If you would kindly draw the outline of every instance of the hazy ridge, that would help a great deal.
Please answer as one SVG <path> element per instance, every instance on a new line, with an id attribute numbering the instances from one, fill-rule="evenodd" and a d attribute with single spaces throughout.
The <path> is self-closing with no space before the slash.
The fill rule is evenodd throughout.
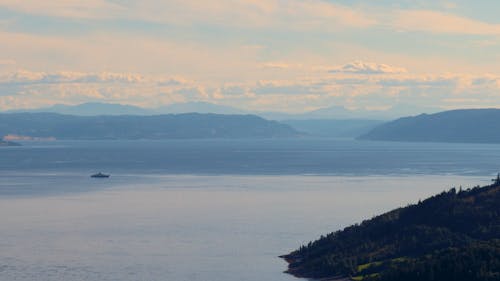
<path id="1" fill-rule="evenodd" d="M 36 113 L 45 112 L 83 116 L 112 115 L 149 115 L 170 114 L 193 113 L 236 114 L 248 114 L 257 115 L 269 120 L 302 120 L 335 119 L 345 120 L 349 119 L 390 120 L 408 115 L 424 113 L 432 113 L 440 111 L 440 108 L 423 107 L 406 104 L 398 104 L 384 110 L 349 109 L 342 106 L 333 105 L 300 113 L 293 113 L 273 111 L 246 110 L 235 107 L 206 102 L 191 102 L 177 103 L 161 106 L 154 108 L 145 108 L 131 105 L 111 103 L 91 102 L 74 105 L 57 104 L 52 106 L 32 109 L 20 109 L 7 111 L 6 113 L 14 113 L 27 112 Z"/>
<path id="2" fill-rule="evenodd" d="M 195 113 L 146 116 L 75 116 L 50 113 L 14 113 L 0 115 L 0 136 L 12 135 L 25 136 L 37 138 L 76 139 L 177 139 L 200 138 L 263 138 L 286 137 L 296 137 L 302 134 L 287 125 L 265 119 L 252 115 L 236 115 L 202 114 Z"/>
<path id="3" fill-rule="evenodd" d="M 479 143 L 500 143 L 500 116 L 500 109 L 465 109 L 459 110 L 446 111 L 434 114 L 423 114 L 416 116 L 401 118 L 391 122 L 386 123 L 361 136 L 360 139 L 371 140 L 396 141 L 429 142 L 448 142 Z"/>

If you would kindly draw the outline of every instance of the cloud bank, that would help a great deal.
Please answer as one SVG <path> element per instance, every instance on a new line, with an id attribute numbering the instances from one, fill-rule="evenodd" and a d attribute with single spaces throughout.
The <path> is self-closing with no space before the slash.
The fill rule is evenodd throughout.
<path id="1" fill-rule="evenodd" d="M 363 28 L 389 28 L 396 31 L 420 31 L 434 33 L 442 33 L 488 35 L 500 35 L 500 24 L 492 23 L 482 20 L 452 13 L 460 6 L 453 3 L 446 2 L 444 6 L 446 10 L 435 10 L 416 8 L 432 5 L 425 5 L 426 0 L 420 5 L 412 5 L 414 8 L 399 9 L 389 6 L 375 8 L 368 5 L 343 5 L 324 0 L 289 0 L 285 1 L 275 0 L 221 0 L 217 1 L 173 0 L 160 1 L 156 0 L 124 1 L 89 0 L 85 1 L 67 0 L 56 0 L 46 1 L 28 0 L 20 1 L 0 0 L 0 7 L 19 13 L 75 20 L 93 21 L 128 20 L 188 26 L 204 24 L 231 27 L 284 29 L 289 30 L 307 30 L 338 31 L 340 27 Z"/>
<path id="2" fill-rule="evenodd" d="M 401 68 L 390 67 L 384 64 L 364 63 L 351 63 L 339 68 L 343 71 L 326 72 L 315 77 L 306 77 L 288 80 L 262 80 L 246 82 L 235 82 L 212 85 L 181 77 L 123 73 L 42 72 L 20 71 L 0 76 L 0 109 L 6 110 L 11 109 L 43 107 L 57 103 L 75 104 L 94 101 L 129 104 L 145 107 L 156 107 L 178 102 L 203 101 L 238 107 L 248 110 L 298 112 L 334 105 L 341 105 L 352 108 L 382 108 L 401 103 L 432 107 L 440 105 L 444 108 L 473 107 L 499 107 L 500 75 L 487 74 L 483 75 L 446 74 L 438 75 L 422 75 L 403 72 Z"/>
<path id="3" fill-rule="evenodd" d="M 0 60 L 0 109 L 30 108 L 59 103 L 73 104 L 90 101 L 115 102 L 150 107 L 183 101 L 207 101 L 253 110 L 302 111 L 336 104 L 351 107 L 387 107 L 396 103 L 413 103 L 425 106 L 460 107 L 499 106 L 499 67 L 500 23 L 484 9 L 479 14 L 468 10 L 464 3 L 436 3 L 432 1 L 405 1 L 404 5 L 388 5 L 386 1 L 363 3 L 356 1 L 298 0 L 222 0 L 218 1 L 168 0 L 121 1 L 93 0 L 14 1 L 0 0 L 4 18 L 0 19 L 0 38 L 2 54 Z"/>
<path id="4" fill-rule="evenodd" d="M 400 67 L 396 67 L 385 64 L 380 64 L 368 62 L 358 61 L 354 61 L 354 62 L 343 65 L 339 67 L 336 67 L 330 70 L 331 73 L 341 73 L 364 74 L 392 74 L 405 73 L 408 71 L 405 69 Z"/>

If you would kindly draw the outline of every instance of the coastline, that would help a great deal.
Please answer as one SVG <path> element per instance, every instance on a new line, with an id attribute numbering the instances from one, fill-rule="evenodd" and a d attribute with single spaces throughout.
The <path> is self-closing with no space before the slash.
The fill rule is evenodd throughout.
<path id="1" fill-rule="evenodd" d="M 490 276 L 498 276 L 500 265 L 500 242 L 496 237 L 498 221 L 498 202 L 500 198 L 500 172 L 490 184 L 458 190 L 454 187 L 405 207 L 399 207 L 367 220 L 321 238 L 285 255 L 279 256 L 288 263 L 288 269 L 284 272 L 299 278 L 321 281 L 360 280 L 364 279 L 393 280 L 426 280 L 447 279 L 461 275 L 466 277 L 459 280 L 489 280 Z"/>
<path id="2" fill-rule="evenodd" d="M 4 147 L 17 146 L 21 146 L 21 144 L 16 142 L 8 141 L 0 140 L 0 147 Z"/>
<path id="3" fill-rule="evenodd" d="M 286 261 L 288 265 L 288 269 L 283 272 L 290 275 L 291 275 L 297 278 L 306 279 L 310 281 L 351 281 L 353 280 L 347 277 L 339 276 L 326 277 L 320 278 L 308 277 L 308 275 L 315 275 L 313 274 L 301 274 L 295 270 L 294 270 L 289 266 L 297 262 L 297 259 L 290 254 L 285 254 L 278 257 Z"/>

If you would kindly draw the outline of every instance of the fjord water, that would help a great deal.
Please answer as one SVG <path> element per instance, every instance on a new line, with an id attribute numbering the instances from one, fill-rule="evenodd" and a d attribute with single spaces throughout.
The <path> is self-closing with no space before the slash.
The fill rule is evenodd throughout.
<path id="1" fill-rule="evenodd" d="M 92 141 L 37 143 L 26 143 L 21 147 L 9 147 L 0 149 L 0 236 L 0 280 L 289 280 L 296 279 L 281 272 L 287 265 L 276 257 L 324 234 L 390 209 L 410 203 L 453 186 L 484 184 L 499 170 L 500 145 L 366 142 L 336 139 L 269 140 Z M 106 180 L 90 179 L 89 174 L 99 171 L 111 173 L 111 178 Z"/>
<path id="2" fill-rule="evenodd" d="M 497 172 L 500 155 L 500 145 L 486 144 L 409 143 L 356 141 L 348 139 L 285 139 L 247 140 L 181 140 L 159 141 L 63 141 L 44 143 L 27 143 L 22 147 L 1 148 L 0 171 L 22 172 L 31 171 L 38 172 L 49 171 L 58 173 L 63 172 L 92 172 L 98 170 L 114 173 L 165 174 L 202 174 L 295 175 L 299 174 L 326 175 L 348 175 L 363 176 L 367 175 L 438 174 L 483 175 Z"/>

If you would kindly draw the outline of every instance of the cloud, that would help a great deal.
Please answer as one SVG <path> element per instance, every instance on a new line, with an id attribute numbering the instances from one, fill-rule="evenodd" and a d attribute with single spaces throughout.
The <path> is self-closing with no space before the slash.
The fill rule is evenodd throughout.
<path id="1" fill-rule="evenodd" d="M 287 69 L 295 66 L 287 63 L 281 62 L 266 62 L 261 64 L 263 68 L 278 69 Z"/>
<path id="2" fill-rule="evenodd" d="M 463 77 L 457 76 L 427 76 L 422 76 L 395 77 L 388 78 L 378 81 L 382 86 L 395 87 L 448 87 L 457 87 Z"/>
<path id="3" fill-rule="evenodd" d="M 337 4 L 324 0 L 241 0 L 237 1 L 229 0 L 208 1 L 186 0 L 169 0 L 117 1 L 95 0 L 80 1 L 76 0 L 53 0 L 49 1 L 27 0 L 20 1 L 0 0 L 0 7 L 28 15 L 38 15 L 75 20 L 93 21 L 98 20 L 107 22 L 115 20 L 121 20 L 157 23 L 181 26 L 195 26 L 200 24 L 233 28 L 248 28 L 305 31 L 337 31 L 347 27 L 363 29 L 374 27 L 389 28 L 399 31 L 420 31 L 434 33 L 472 34 L 481 35 L 500 35 L 500 25 L 441 11 L 408 9 L 393 10 L 389 7 L 381 8 L 375 8 L 368 6 L 353 6 Z M 457 9 L 457 4 L 446 1 L 441 4 L 448 11 Z"/>
<path id="4" fill-rule="evenodd" d="M 157 82 L 158 86 L 177 86 L 186 85 L 190 83 L 190 81 L 182 77 L 178 76 L 177 77 L 173 77 L 162 79 L 161 79 Z"/>
<path id="5" fill-rule="evenodd" d="M 190 76 L 190 78 L 210 80 L 229 80 L 241 77 L 241 73 L 259 73 L 253 71 L 260 67 L 257 62 L 258 55 L 262 52 L 262 48 L 250 48 L 241 42 L 229 43 L 219 46 L 190 41 L 170 41 L 171 38 L 153 37 L 137 34 L 108 34 L 104 33 L 88 34 L 76 37 L 69 36 L 39 35 L 16 32 L 0 32 L 0 42 L 2 42 L 2 55 L 16 59 L 18 68 L 56 71 L 69 69 L 78 72 L 105 71 L 122 73 L 126 71 L 134 73 L 170 73 L 174 75 Z"/>
<path id="6" fill-rule="evenodd" d="M 362 27 L 370 26 L 375 24 L 375 20 L 368 14 L 356 9 L 322 0 L 241 0 L 237 1 L 229 0 L 207 1 L 185 0 L 173 0 L 161 1 L 155 0 L 131 1 L 119 1 L 90 0 L 85 1 L 69 0 L 56 0 L 41 2 L 37 0 L 11 1 L 7 0 L 0 0 L 0 6 L 23 13 L 65 18 L 80 19 L 122 19 L 190 26 L 198 24 L 221 25 L 229 27 L 278 28 L 282 29 L 303 30 L 314 28 L 331 29 L 339 26 Z"/>
<path id="7" fill-rule="evenodd" d="M 500 35 L 500 24 L 493 24 L 480 21 L 469 18 L 459 16 L 452 14 L 429 10 L 399 10 L 393 16 L 392 27 L 397 30 L 404 31 L 420 31 L 434 33 L 466 34 L 479 35 Z"/>
<path id="8" fill-rule="evenodd" d="M 7 59 L 0 59 L 0 66 L 11 66 L 16 64 L 16 61 L 15 60 Z"/>
<path id="9" fill-rule="evenodd" d="M 126 103 L 149 107 L 153 107 L 165 103 L 195 99 L 202 95 L 196 92 L 200 88 L 188 80 L 178 76 L 172 77 L 159 75 L 145 75 L 130 73 L 103 72 L 99 73 L 72 72 L 70 71 L 49 73 L 24 70 L 0 75 L 0 99 L 4 109 L 11 108 L 34 108 L 59 103 L 74 104 L 91 101 Z"/>
<path id="10" fill-rule="evenodd" d="M 491 107 L 500 106 L 498 95 L 500 88 L 500 75 L 489 74 L 479 75 L 452 74 L 424 75 L 409 73 L 384 73 L 380 75 L 361 75 L 357 72 L 347 72 L 337 75 L 328 75 L 290 79 L 272 80 L 245 81 L 215 85 L 178 76 L 169 76 L 121 73 L 73 72 L 61 72 L 49 73 L 23 70 L 0 76 L 0 109 L 30 108 L 46 106 L 57 103 L 75 104 L 92 101 L 129 104 L 147 107 L 155 107 L 175 102 L 198 101 L 212 102 L 257 111 L 277 111 L 300 112 L 305 110 L 330 106 L 334 104 L 359 108 L 386 108 L 398 103 L 404 103 L 422 106 L 463 107 L 466 101 L 471 101 L 470 107 Z"/>
<path id="11" fill-rule="evenodd" d="M 42 1 L 30 0 L 22 1 L 0 0 L 0 6 L 8 9 L 28 14 L 34 14 L 57 17 L 76 19 L 103 19 L 115 17 L 124 12 L 124 7 L 106 0 L 88 0 L 84 1 L 72 0 L 60 0 Z"/>
<path id="12" fill-rule="evenodd" d="M 144 77 L 142 75 L 126 73 L 112 73 L 108 72 L 96 73 L 70 72 L 58 72 L 52 73 L 40 72 L 36 72 L 24 70 L 20 70 L 14 73 L 0 77 L 0 81 L 4 83 L 23 84 L 54 84 L 77 83 L 139 83 L 144 81 Z"/>
<path id="13" fill-rule="evenodd" d="M 401 9 L 372 3 L 359 5 L 348 1 L 312 0 L 231 0 L 209 1 L 181 0 L 147 0 L 139 1 L 117 0 L 60 0 L 46 1 L 30 0 L 16 1 L 0 0 L 0 7 L 8 17 L 0 22 L 0 41 L 2 45 L 1 71 L 14 71 L 0 76 L 1 108 L 10 108 L 22 105 L 31 107 L 63 101 L 73 103 L 95 100 L 150 106 L 178 101 L 203 100 L 220 102 L 239 107 L 276 109 L 298 111 L 305 108 L 326 106 L 333 103 L 355 106 L 385 106 L 399 99 L 434 105 L 463 100 L 472 95 L 494 101 L 500 85 L 497 75 L 481 75 L 485 72 L 499 73 L 495 50 L 500 32 L 500 25 L 439 11 Z M 451 69 L 456 72 L 479 73 L 478 75 L 438 74 Z M 472 53 L 471 48 L 490 46 L 485 52 Z M 442 5 L 416 5 L 409 6 L 443 9 Z M 456 35 L 470 34 L 483 36 L 440 36 L 444 33 Z M 424 33 L 410 34 L 393 33 L 397 30 Z M 76 27 L 86 32 L 67 33 Z M 456 47 L 457 40 L 464 40 L 464 45 Z M 402 66 L 420 73 L 410 73 Z M 458 6 L 452 12 L 464 10 Z M 335 66 L 339 61 L 348 64 Z"/>
<path id="14" fill-rule="evenodd" d="M 399 67 L 395 67 L 384 64 L 379 64 L 375 63 L 358 61 L 356 61 L 337 67 L 332 68 L 329 72 L 332 73 L 341 73 L 364 74 L 389 74 L 406 73 L 407 71 L 406 69 Z"/>

